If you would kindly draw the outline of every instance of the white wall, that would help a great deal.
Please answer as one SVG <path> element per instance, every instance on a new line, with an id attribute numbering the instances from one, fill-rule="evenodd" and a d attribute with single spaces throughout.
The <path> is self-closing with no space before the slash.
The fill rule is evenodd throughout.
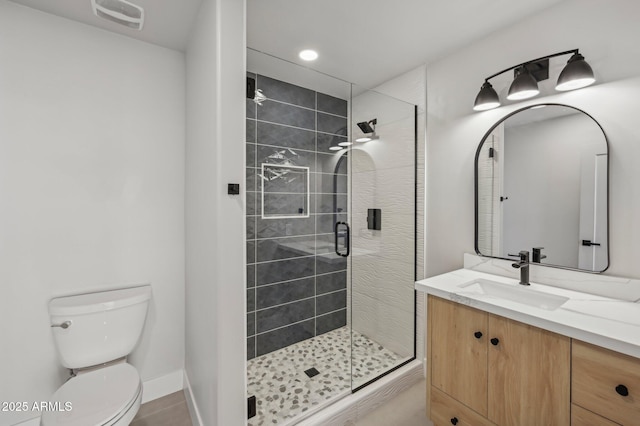
<path id="1" fill-rule="evenodd" d="M 184 77 L 184 59 L 181 53 L 147 44 L 0 0 L 0 335 L 0 401 L 46 401 L 63 382 L 67 373 L 59 365 L 49 325 L 47 302 L 54 296 L 116 288 L 133 284 L 151 283 L 153 297 L 142 340 L 130 359 L 145 381 L 183 370 L 184 314 Z M 0 425 L 14 424 L 39 413 L 1 413 Z"/>
<path id="2" fill-rule="evenodd" d="M 473 166 L 475 151 L 484 133 L 497 121 L 516 108 L 543 101 L 564 103 L 585 110 L 603 125 L 610 144 L 610 245 L 611 263 L 605 274 L 640 277 L 640 265 L 635 247 L 640 236 L 640 224 L 636 219 L 640 213 L 640 187 L 634 183 L 640 178 L 637 162 L 640 157 L 640 129 L 637 125 L 637 100 L 640 95 L 640 28 L 637 24 L 640 3 L 632 0 L 621 0 L 614 3 L 600 0 L 567 0 L 509 28 L 499 31 L 442 60 L 428 66 L 427 207 L 427 275 L 431 276 L 462 267 L 462 254 L 474 251 L 474 197 Z M 581 90 L 558 94 L 548 87 L 553 81 L 543 85 L 543 96 L 477 114 L 470 109 L 484 79 L 497 71 L 524 61 L 572 48 L 579 48 L 595 71 L 598 84 Z M 493 85 L 503 96 L 507 84 L 497 83 Z M 562 63 L 552 69 L 551 80 L 555 80 Z"/>
<path id="3" fill-rule="evenodd" d="M 186 228 L 186 351 L 185 369 L 190 386 L 192 417 L 207 426 L 244 424 L 246 417 L 245 373 L 246 343 L 245 337 L 246 323 L 245 288 L 246 284 L 245 215 L 244 195 L 227 196 L 227 183 L 241 183 L 241 195 L 245 180 L 244 128 L 245 98 L 245 0 L 204 0 L 187 49 Z"/>

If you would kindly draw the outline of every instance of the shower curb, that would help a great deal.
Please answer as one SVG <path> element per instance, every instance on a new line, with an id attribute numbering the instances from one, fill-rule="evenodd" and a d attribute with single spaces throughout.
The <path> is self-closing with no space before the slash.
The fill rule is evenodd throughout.
<path id="1" fill-rule="evenodd" d="M 297 418 L 282 425 L 284 426 L 346 426 L 353 425 L 372 411 L 424 378 L 424 370 L 423 363 L 417 359 L 413 361 L 355 393 L 348 395 L 329 406 L 322 409 L 315 413 L 311 413 L 304 419 Z"/>

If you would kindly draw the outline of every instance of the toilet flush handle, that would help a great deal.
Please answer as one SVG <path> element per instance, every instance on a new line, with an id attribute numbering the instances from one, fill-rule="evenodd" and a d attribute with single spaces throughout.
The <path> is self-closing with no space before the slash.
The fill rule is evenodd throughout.
<path id="1" fill-rule="evenodd" d="M 72 322 L 70 321 L 66 321 L 60 324 L 55 324 L 51 325 L 52 329 L 54 327 L 59 327 L 65 329 L 69 328 L 71 326 Z"/>

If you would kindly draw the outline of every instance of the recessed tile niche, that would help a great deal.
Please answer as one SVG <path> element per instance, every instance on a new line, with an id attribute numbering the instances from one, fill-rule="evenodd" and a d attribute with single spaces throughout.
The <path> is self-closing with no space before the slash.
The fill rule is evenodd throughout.
<path id="1" fill-rule="evenodd" d="M 304 218 L 309 217 L 309 168 L 290 165 L 282 165 L 262 163 L 260 176 L 261 182 L 262 212 L 261 213 L 263 219 Z"/>

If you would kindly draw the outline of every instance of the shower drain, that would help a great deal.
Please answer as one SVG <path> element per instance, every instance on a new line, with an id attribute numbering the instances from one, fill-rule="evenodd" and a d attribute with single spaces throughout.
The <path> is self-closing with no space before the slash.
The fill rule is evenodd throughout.
<path id="1" fill-rule="evenodd" d="M 310 378 L 311 378 L 319 374 L 319 371 L 315 368 L 311 368 L 309 369 L 304 371 L 306 375 Z"/>

